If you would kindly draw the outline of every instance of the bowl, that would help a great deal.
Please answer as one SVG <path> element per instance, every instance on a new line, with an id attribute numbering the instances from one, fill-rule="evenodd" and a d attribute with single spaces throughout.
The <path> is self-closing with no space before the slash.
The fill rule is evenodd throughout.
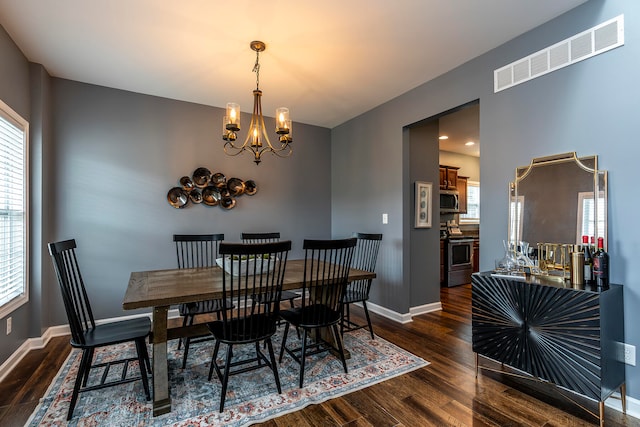
<path id="1" fill-rule="evenodd" d="M 254 271 L 260 274 L 264 274 L 273 270 L 277 259 L 275 256 L 264 255 L 264 257 L 254 258 L 252 255 L 245 259 L 231 258 L 230 256 L 226 256 L 223 258 L 217 258 L 216 261 L 217 265 L 222 268 L 225 272 L 234 276 L 244 275 L 248 272 L 250 275 L 254 274 Z M 234 267 L 233 274 L 231 270 L 233 262 L 233 269 Z"/>

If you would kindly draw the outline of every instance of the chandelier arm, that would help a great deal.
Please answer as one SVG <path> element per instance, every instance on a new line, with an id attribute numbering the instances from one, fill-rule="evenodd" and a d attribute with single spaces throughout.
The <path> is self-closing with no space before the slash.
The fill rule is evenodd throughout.
<path id="1" fill-rule="evenodd" d="M 245 151 L 246 151 L 246 147 L 237 147 L 231 142 L 226 142 L 223 147 L 224 153 L 230 156 L 236 156 L 240 154 Z M 231 151 L 235 149 L 235 152 Z"/>
<path id="2" fill-rule="evenodd" d="M 263 149 L 259 150 L 259 154 L 261 155 L 266 152 L 269 152 L 279 157 L 284 158 L 289 157 L 292 153 L 292 148 L 288 143 L 286 146 L 281 148 L 282 149 L 275 149 L 268 147 L 264 147 Z M 288 148 L 288 152 L 284 153 L 282 152 L 287 148 Z"/>

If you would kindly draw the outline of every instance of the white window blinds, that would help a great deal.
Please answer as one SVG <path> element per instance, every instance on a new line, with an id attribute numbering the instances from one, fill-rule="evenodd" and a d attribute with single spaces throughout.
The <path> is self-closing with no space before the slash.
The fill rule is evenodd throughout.
<path id="1" fill-rule="evenodd" d="M 0 102 L 0 315 L 6 314 L 28 299 L 26 280 L 26 145 L 28 124 L 4 103 Z"/>

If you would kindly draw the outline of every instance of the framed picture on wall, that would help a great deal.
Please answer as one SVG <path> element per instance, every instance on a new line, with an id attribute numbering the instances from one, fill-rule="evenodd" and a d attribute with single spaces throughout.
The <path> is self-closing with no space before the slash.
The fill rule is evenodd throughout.
<path id="1" fill-rule="evenodd" d="M 415 181 L 415 228 L 430 228 L 432 225 L 432 183 L 427 182 Z"/>

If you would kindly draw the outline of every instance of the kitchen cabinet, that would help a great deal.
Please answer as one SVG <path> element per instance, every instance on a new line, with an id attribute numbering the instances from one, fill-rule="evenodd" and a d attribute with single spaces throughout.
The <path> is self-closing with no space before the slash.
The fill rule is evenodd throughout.
<path id="1" fill-rule="evenodd" d="M 467 187 L 468 177 L 457 176 L 457 188 L 459 195 L 459 214 L 467 214 Z"/>
<path id="2" fill-rule="evenodd" d="M 457 185 L 458 171 L 459 167 L 448 166 L 440 165 L 439 170 L 439 181 L 440 189 L 444 189 L 453 190 L 457 189 Z"/>

